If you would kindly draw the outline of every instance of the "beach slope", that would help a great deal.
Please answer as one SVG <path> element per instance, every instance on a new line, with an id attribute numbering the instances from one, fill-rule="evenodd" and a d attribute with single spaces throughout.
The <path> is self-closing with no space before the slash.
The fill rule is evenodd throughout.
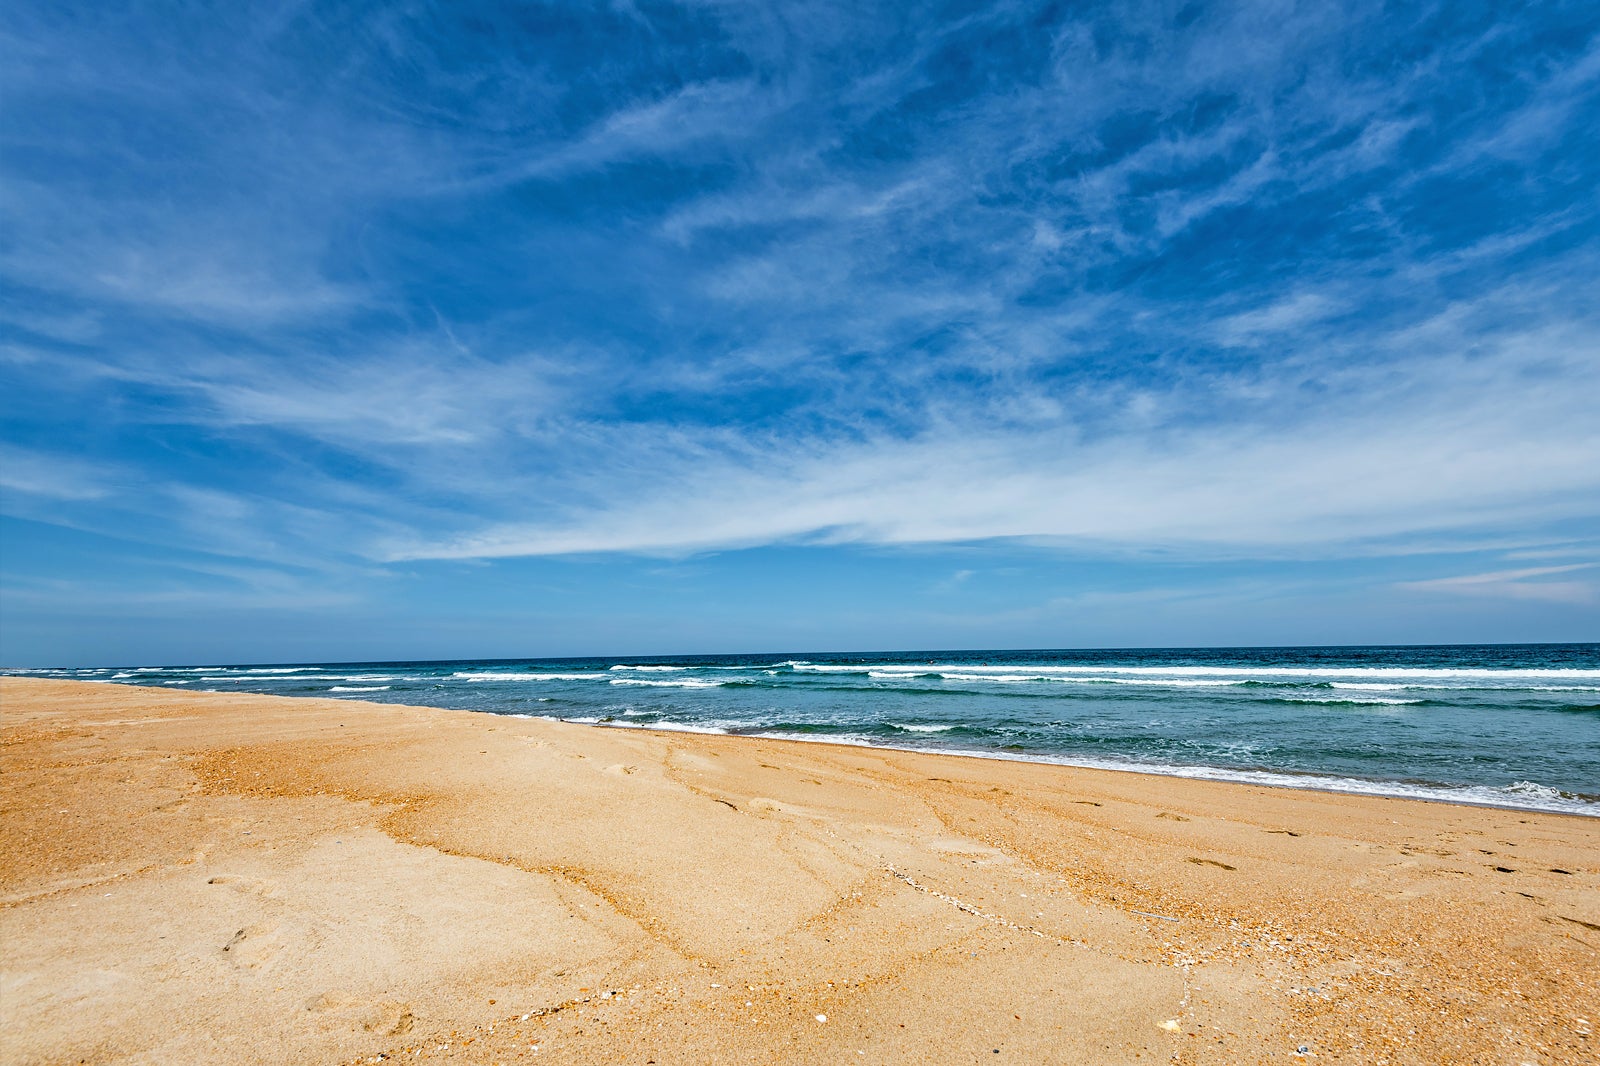
<path id="1" fill-rule="evenodd" d="M 1596 1060 L 1600 993 L 1600 819 L 1246 786 L 1010 762 L 745 738 L 600 728 L 439 709 L 4 678 L 0 880 L 0 1056 L 5 1063 L 458 1061 L 463 1062 L 1080 1062 L 1562 1063 Z"/>

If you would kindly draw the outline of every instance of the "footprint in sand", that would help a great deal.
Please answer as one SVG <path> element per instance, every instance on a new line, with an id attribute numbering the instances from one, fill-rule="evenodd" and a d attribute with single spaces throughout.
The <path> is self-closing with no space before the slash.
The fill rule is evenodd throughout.
<path id="1" fill-rule="evenodd" d="M 400 1035 L 410 1030 L 417 1020 L 408 1004 L 389 1000 L 369 1000 L 337 992 L 327 992 L 311 998 L 306 1004 L 306 1011 L 321 1015 L 329 1015 L 336 1025 L 389 1036 Z"/>
<path id="2" fill-rule="evenodd" d="M 229 887 L 239 892 L 268 899 L 276 899 L 282 895 L 277 883 L 272 881 L 236 875 L 223 874 L 208 878 L 207 885 Z"/>
<path id="3" fill-rule="evenodd" d="M 1187 861 L 1194 864 L 1212 866 L 1224 870 L 1231 871 L 1235 871 L 1237 867 L 1216 860 L 1196 857 L 1189 857 Z"/>
<path id="4" fill-rule="evenodd" d="M 281 937 L 276 927 L 255 925 L 240 929 L 220 950 L 236 966 L 248 969 L 257 969 L 272 962 L 282 950 Z"/>

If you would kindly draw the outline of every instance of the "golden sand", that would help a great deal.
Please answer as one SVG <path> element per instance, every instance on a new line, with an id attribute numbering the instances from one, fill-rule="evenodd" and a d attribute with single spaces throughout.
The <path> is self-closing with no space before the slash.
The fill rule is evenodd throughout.
<path id="1" fill-rule="evenodd" d="M 363 1062 L 927 1063 L 1576 1063 L 1600 1060 L 1600 820 L 839 746 L 589 727 L 437 709 L 0 678 L 4 747 L 0 858 L 0 1059 L 7 1063 Z"/>

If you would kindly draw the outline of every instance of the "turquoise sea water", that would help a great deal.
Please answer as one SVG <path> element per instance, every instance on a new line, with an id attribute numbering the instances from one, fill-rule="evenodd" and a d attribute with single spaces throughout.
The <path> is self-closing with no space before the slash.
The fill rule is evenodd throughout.
<path id="1" fill-rule="evenodd" d="M 871 654 L 796 653 L 667 657 L 12 670 L 7 673 L 198 690 L 340 697 L 553 718 L 599 725 L 746 734 L 886 746 L 1263 783 L 1600 815 L 1600 644 L 1160 650 L 898 652 Z"/>

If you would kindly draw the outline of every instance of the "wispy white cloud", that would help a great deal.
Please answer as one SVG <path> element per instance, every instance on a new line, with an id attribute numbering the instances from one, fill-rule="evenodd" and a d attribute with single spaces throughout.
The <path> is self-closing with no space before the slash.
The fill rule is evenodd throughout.
<path id="1" fill-rule="evenodd" d="M 344 359 L 299 359 L 287 364 L 262 359 L 224 358 L 207 360 L 186 370 L 147 370 L 148 378 L 173 391 L 191 391 L 204 398 L 218 424 L 234 427 L 282 427 L 318 439 L 370 449 L 396 445 L 451 447 L 483 443 L 538 424 L 546 418 L 572 375 L 559 361 L 534 357 L 492 362 L 465 353 L 441 351 L 437 345 L 413 345 L 411 352 L 389 350 L 376 357 Z"/>
<path id="2" fill-rule="evenodd" d="M 1272 339 L 1290 331 L 1298 330 L 1333 313 L 1340 306 L 1336 300 L 1322 293 L 1302 291 L 1277 299 L 1269 305 L 1223 318 L 1217 325 L 1218 338 L 1225 344 L 1249 344 Z"/>
<path id="3" fill-rule="evenodd" d="M 11 236 L 0 256 L 0 269 L 37 289 L 103 302 L 141 313 L 249 327 L 346 311 L 369 298 L 358 287 L 328 279 L 316 263 L 324 247 L 298 224 L 272 232 L 273 220 L 260 218 L 257 208 L 240 204 L 224 210 L 201 205 L 156 210 L 91 203 L 33 183 L 13 181 L 0 196 L 0 210 Z"/>
<path id="4" fill-rule="evenodd" d="M 726 142 L 743 140 L 750 125 L 762 123 L 778 102 L 753 82 L 716 80 L 692 83 L 661 98 L 629 105 L 609 113 L 578 139 L 538 154 L 515 171 L 515 178 L 551 178 L 639 158 L 669 159 L 683 152 L 700 148 L 710 141 Z M 513 175 L 495 175 L 494 180 L 506 181 Z"/>
<path id="5" fill-rule="evenodd" d="M 1460 595 L 1574 604 L 1600 603 L 1600 582 L 1569 580 L 1554 581 L 1545 579 L 1552 576 L 1593 569 L 1598 563 L 1581 563 L 1558 566 L 1503 570 L 1411 582 L 1398 583 L 1397 587 L 1409 590 Z"/>
<path id="6" fill-rule="evenodd" d="M 504 523 L 470 536 L 430 544 L 390 545 L 395 557 L 460 557 L 600 551 L 686 551 L 796 539 L 905 543 L 1012 537 L 1069 539 L 1102 545 L 1211 545 L 1253 551 L 1316 543 L 1328 547 L 1375 538 L 1475 528 L 1490 530 L 1589 516 L 1600 493 L 1600 428 L 1576 429 L 1600 396 L 1600 378 L 1584 368 L 1595 334 L 1564 338 L 1538 333 L 1505 341 L 1496 356 L 1449 351 L 1402 366 L 1324 371 L 1316 382 L 1325 404 L 1295 407 L 1295 418 L 1220 425 L 1172 426 L 1126 436 L 1087 438 L 1067 422 L 1025 432 L 950 425 L 908 440 L 780 441 L 732 454 L 707 447 L 657 451 L 638 464 L 651 474 L 590 490 L 604 502 L 534 523 Z M 1291 378 L 1256 402 L 1269 412 L 1297 387 Z"/>
<path id="7" fill-rule="evenodd" d="M 0 488 L 6 492 L 63 501 L 90 501 L 100 499 L 110 494 L 111 490 L 102 467 L 71 457 L 55 455 L 9 445 L 0 445 Z"/>
<path id="8" fill-rule="evenodd" d="M 1591 97 L 1595 85 L 1600 82 L 1600 39 L 1596 39 L 1576 58 L 1548 73 L 1537 83 L 1527 102 L 1509 113 L 1482 133 L 1463 142 L 1442 165 L 1458 166 L 1483 156 L 1513 159 L 1534 156 L 1548 150 L 1563 137 L 1575 112 Z"/>

